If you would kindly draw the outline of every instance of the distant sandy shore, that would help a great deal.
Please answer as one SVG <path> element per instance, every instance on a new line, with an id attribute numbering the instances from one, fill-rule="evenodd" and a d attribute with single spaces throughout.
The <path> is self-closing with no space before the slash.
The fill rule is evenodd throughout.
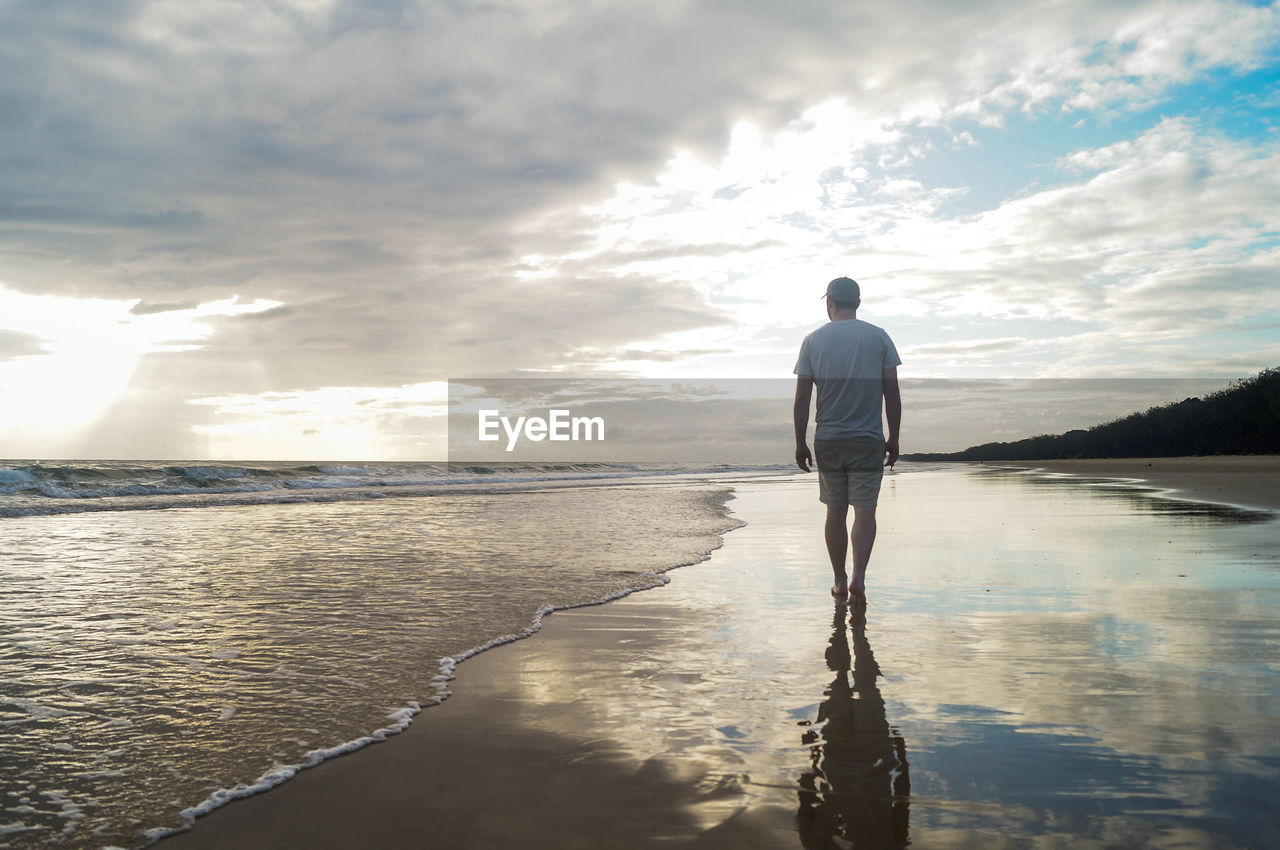
<path id="1" fill-rule="evenodd" d="M 1031 469 L 1043 469 L 1051 472 L 1093 477 L 1136 478 L 1157 489 L 1173 491 L 1169 495 L 1188 499 L 1209 501 L 1256 508 L 1280 510 L 1280 455 L 1257 455 L 1253 456 L 1206 456 L 1202 457 L 1095 459 L 990 462 L 986 465 Z"/>

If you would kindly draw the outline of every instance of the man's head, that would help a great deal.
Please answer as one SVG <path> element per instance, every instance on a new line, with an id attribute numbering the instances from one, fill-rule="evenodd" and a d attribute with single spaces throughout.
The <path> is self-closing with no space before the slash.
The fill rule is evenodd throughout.
<path id="1" fill-rule="evenodd" d="M 852 312 L 856 311 L 860 303 L 860 289 L 858 284 L 849 277 L 840 277 L 829 282 L 825 295 L 827 300 L 828 314 Z"/>

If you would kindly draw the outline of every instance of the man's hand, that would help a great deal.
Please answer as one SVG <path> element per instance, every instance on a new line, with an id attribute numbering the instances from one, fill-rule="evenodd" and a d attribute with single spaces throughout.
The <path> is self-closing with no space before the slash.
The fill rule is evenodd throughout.
<path id="1" fill-rule="evenodd" d="M 885 445 L 886 452 L 885 467 L 892 469 L 899 455 L 899 440 L 895 437 L 886 440 Z"/>
<path id="2" fill-rule="evenodd" d="M 883 393 L 889 436 L 885 443 L 886 458 L 884 466 L 888 468 L 893 467 L 899 455 L 899 438 L 902 414 L 902 405 L 896 367 L 891 367 L 883 370 L 882 377 Z"/>
<path id="3" fill-rule="evenodd" d="M 800 469 L 805 472 L 811 471 L 812 459 L 806 438 L 810 404 L 814 381 L 811 375 L 797 375 L 796 395 L 793 410 L 794 429 L 796 445 L 795 460 Z"/>

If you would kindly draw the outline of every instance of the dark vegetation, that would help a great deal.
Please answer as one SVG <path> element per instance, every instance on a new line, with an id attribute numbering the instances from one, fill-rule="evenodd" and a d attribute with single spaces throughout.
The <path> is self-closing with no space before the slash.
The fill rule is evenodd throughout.
<path id="1" fill-rule="evenodd" d="M 1190 398 L 1156 407 L 1084 430 L 1073 430 L 1062 434 L 1036 436 L 1013 442 L 988 443 L 952 453 L 906 454 L 905 460 L 1034 460 L 1089 458 L 1168 457 L 1205 455 L 1280 454 L 1280 368 L 1270 368 L 1202 398 Z"/>

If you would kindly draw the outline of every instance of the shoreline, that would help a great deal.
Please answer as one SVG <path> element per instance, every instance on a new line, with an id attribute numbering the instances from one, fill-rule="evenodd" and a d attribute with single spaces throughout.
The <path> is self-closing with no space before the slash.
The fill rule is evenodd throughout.
<path id="1" fill-rule="evenodd" d="M 1022 461 L 963 462 L 966 466 L 1034 470 L 1083 478 L 1105 478 L 1142 481 L 1142 485 L 1157 490 L 1160 497 L 1207 502 L 1245 508 L 1280 511 L 1280 455 L 1261 455 L 1253 456 L 1226 455 L 1167 458 L 1123 458 Z"/>
<path id="2" fill-rule="evenodd" d="M 773 580 L 776 558 L 812 564 L 821 544 L 816 533 L 780 540 L 763 513 L 764 524 L 721 536 L 722 545 L 698 571 L 673 570 L 670 583 L 602 605 L 557 611 L 534 637 L 467 658 L 449 699 L 425 712 L 404 733 L 355 755 L 332 759 L 265 793 L 236 801 L 161 842 L 163 850 L 188 848 L 385 847 L 493 847 L 515 840 L 530 848 L 664 847 L 797 848 L 797 793 L 794 776 L 769 776 L 758 760 L 725 772 L 723 753 L 738 733 L 776 710 L 765 693 L 742 691 L 729 714 L 702 711 L 695 690 L 704 682 L 731 688 L 740 671 L 778 668 L 713 650 L 719 621 L 781 607 L 794 613 L 832 608 L 823 591 L 830 575 L 814 575 L 815 585 Z M 1273 456 L 1260 467 L 1222 469 L 1219 459 L 1152 459 L 999 465 L 1075 476 L 1135 479 L 1184 499 L 1275 509 L 1280 503 L 1265 487 L 1280 461 Z M 820 662 L 829 638 L 811 625 L 771 641 L 783 650 Z M 882 662 L 901 677 L 906 659 L 919 653 L 915 640 L 900 648 L 883 628 L 874 635 Z M 788 505 L 793 497 L 760 489 L 743 499 L 733 517 L 744 519 Z M 918 818 L 959 804 L 912 793 Z M 665 714 L 625 697 L 656 691 L 670 695 Z M 727 740 L 708 744 L 705 714 L 715 718 Z M 888 588 L 877 592 L 877 617 L 894 613 Z M 881 561 L 910 541 L 888 533 Z M 804 515 L 817 510 L 809 480 L 803 482 Z M 976 831 L 955 846 L 990 846 Z M 816 700 L 831 676 L 823 673 L 809 694 Z M 651 659 L 664 657 L 679 663 L 650 670 Z M 786 734 L 779 757 L 799 742 Z M 917 748 L 920 730 L 907 730 Z"/>
<path id="3" fill-rule="evenodd" d="M 415 850 L 425 845 L 486 848 L 505 845 L 518 835 L 524 848 L 597 850 L 602 834 L 613 836 L 609 846 L 668 848 L 674 839 L 690 839 L 701 848 L 702 822 L 689 816 L 690 809 L 721 798 L 690 787 L 688 767 L 658 759 L 647 760 L 639 769 L 600 739 L 579 740 L 548 728 L 563 725 L 560 706 L 521 697 L 512 686 L 531 666 L 564 664 L 565 656 L 583 660 L 624 643 L 645 645 L 668 624 L 691 622 L 696 614 L 659 596 L 683 570 L 703 564 L 722 551 L 730 534 L 747 526 L 731 509 L 725 517 L 734 524 L 718 534 L 718 544 L 694 561 L 673 565 L 658 575 L 659 584 L 628 590 L 596 601 L 540 610 L 533 627 L 443 660 L 437 696 L 427 699 L 402 730 L 297 769 L 290 778 L 248 793 L 222 795 L 185 829 L 151 831 L 162 850 L 220 848 L 289 850 L 300 845 L 323 850 L 369 846 Z M 790 848 L 790 811 L 733 819 L 724 847 Z M 544 819 L 543 812 L 560 809 L 572 798 L 576 818 Z M 493 810 L 476 811 L 478 796 L 495 799 Z M 726 487 L 727 505 L 735 498 L 733 487 Z M 607 676 L 617 671 L 601 671 L 577 675 Z"/>
<path id="4" fill-rule="evenodd" d="M 457 678 L 456 671 L 459 666 L 507 645 L 526 641 L 543 631 L 551 615 L 601 607 L 647 591 L 659 589 L 670 583 L 675 571 L 705 562 L 724 546 L 727 534 L 745 525 L 729 508 L 735 492 L 730 485 L 714 485 L 707 491 L 713 494 L 725 527 L 717 533 L 704 551 L 688 559 L 667 565 L 652 572 L 653 583 L 620 589 L 595 599 L 556 605 L 545 604 L 536 611 L 529 625 L 516 632 L 498 635 L 478 645 L 438 659 L 439 669 L 432 682 L 433 691 L 430 695 L 390 710 L 387 715 L 388 724 L 361 737 L 307 753 L 304 760 L 295 764 L 280 763 L 251 783 L 219 789 L 203 800 L 179 813 L 190 821 L 186 826 L 157 827 L 143 831 L 152 846 L 159 842 L 188 834 L 209 816 L 231 804 L 261 797 L 330 762 L 366 749 L 372 745 L 393 740 L 407 732 L 422 712 L 445 705 L 455 695 L 451 685 Z"/>

